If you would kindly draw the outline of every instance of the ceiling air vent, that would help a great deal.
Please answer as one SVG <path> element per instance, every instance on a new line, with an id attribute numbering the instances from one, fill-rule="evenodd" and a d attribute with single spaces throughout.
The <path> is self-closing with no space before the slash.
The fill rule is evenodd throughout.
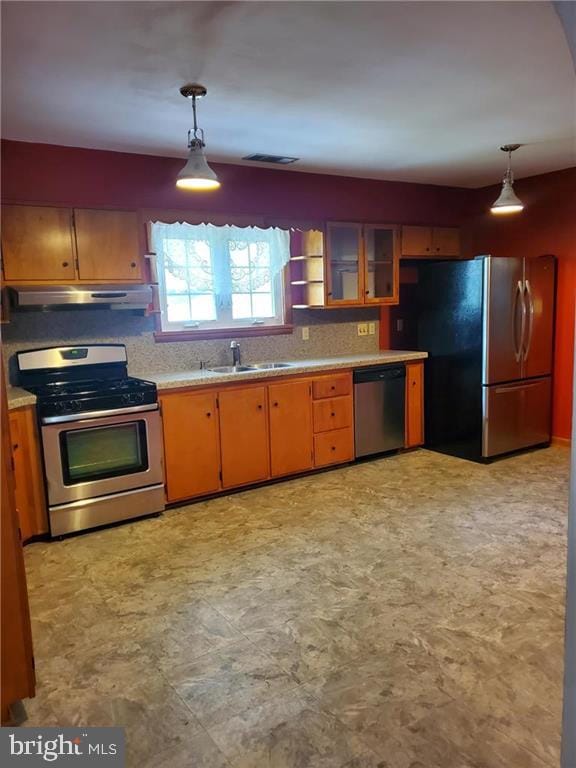
<path id="1" fill-rule="evenodd" d="M 244 160 L 276 164 L 290 164 L 299 160 L 299 158 L 293 157 L 284 156 L 280 156 L 265 154 L 252 154 L 241 158 Z"/>

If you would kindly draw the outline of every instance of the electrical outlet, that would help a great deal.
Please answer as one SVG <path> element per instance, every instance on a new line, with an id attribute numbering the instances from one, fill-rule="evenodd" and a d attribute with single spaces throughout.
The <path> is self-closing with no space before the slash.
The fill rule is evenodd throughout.
<path id="1" fill-rule="evenodd" d="M 302 327 L 301 330 L 301 334 L 302 340 L 307 341 L 309 340 L 309 327 Z"/>
<path id="2" fill-rule="evenodd" d="M 374 322 L 370 322 L 368 325 L 368 331 L 369 335 L 375 335 L 375 324 Z"/>
<path id="3" fill-rule="evenodd" d="M 358 323 L 358 335 L 360 336 L 364 336 L 368 335 L 368 324 L 366 323 Z"/>

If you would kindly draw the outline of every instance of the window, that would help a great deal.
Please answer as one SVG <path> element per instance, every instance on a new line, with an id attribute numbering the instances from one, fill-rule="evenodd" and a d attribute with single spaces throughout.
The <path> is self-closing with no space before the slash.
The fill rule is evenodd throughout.
<path id="1" fill-rule="evenodd" d="M 208 329 L 233 329 L 262 326 L 284 325 L 284 291 L 283 272 L 289 258 L 289 232 L 276 228 L 264 229 L 249 227 L 153 223 L 152 238 L 158 262 L 161 320 L 161 331 L 190 331 Z"/>

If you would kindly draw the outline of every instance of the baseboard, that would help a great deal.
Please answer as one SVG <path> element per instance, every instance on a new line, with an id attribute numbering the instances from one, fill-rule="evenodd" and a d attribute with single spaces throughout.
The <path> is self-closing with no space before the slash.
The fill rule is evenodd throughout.
<path id="1" fill-rule="evenodd" d="M 565 447 L 570 447 L 571 445 L 571 441 L 569 438 L 565 438 L 553 436 L 551 439 L 551 443 L 554 445 L 557 445 Z"/>

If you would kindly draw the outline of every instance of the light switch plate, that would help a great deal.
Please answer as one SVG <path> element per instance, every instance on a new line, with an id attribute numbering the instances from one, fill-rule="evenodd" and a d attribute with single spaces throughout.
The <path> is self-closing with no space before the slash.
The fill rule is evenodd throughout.
<path id="1" fill-rule="evenodd" d="M 370 322 L 368 325 L 368 329 L 369 335 L 375 335 L 375 324 L 374 322 Z"/>
<path id="2" fill-rule="evenodd" d="M 302 340 L 307 341 L 309 340 L 309 327 L 306 326 L 301 328 L 301 334 Z"/>

